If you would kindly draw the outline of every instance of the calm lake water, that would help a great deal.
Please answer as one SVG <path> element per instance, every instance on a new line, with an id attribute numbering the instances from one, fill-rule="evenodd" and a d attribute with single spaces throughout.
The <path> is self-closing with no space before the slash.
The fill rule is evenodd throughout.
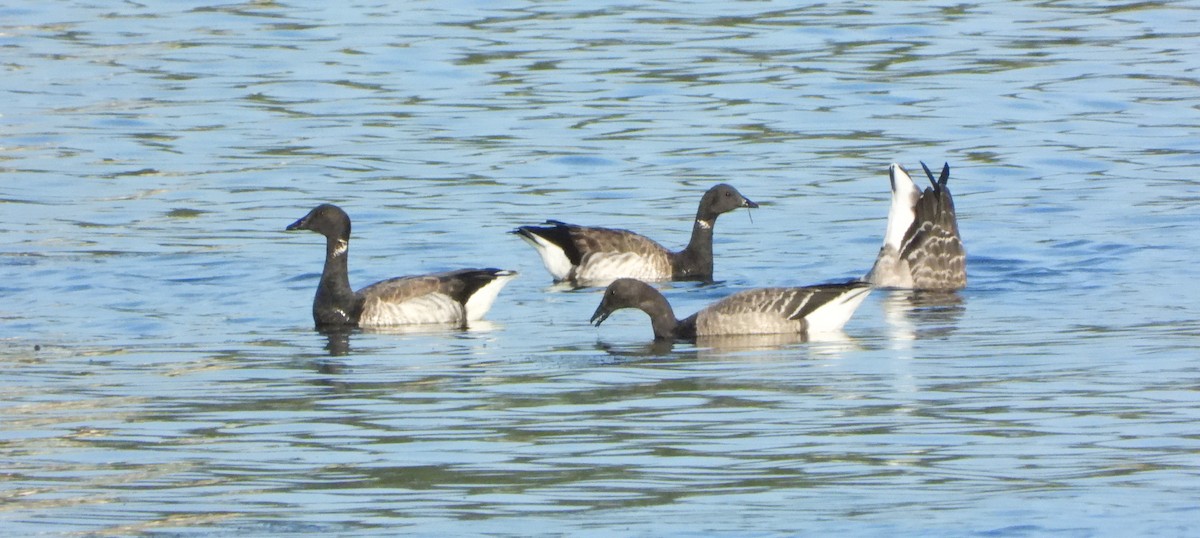
<path id="1" fill-rule="evenodd" d="M 1079 2 L 851 2 L 799 6 L 786 2 L 450 2 L 364 3 L 45 2 L 19 0 L 0 7 L 0 295 L 0 524 L 6 535 L 160 536 L 449 534 L 538 535 L 1196 536 L 1200 531 L 1200 232 L 1200 6 L 1194 2 L 1091 3 Z M 699 195 L 715 182 L 730 182 L 763 208 L 724 215 L 717 226 L 716 285 L 674 284 L 664 290 L 682 316 L 741 288 L 847 279 L 869 269 L 886 225 L 889 162 L 919 170 L 948 161 L 969 259 L 969 288 L 948 299 L 876 291 L 835 342 L 733 341 L 655 347 L 644 315 L 621 311 L 598 330 L 588 325 L 599 291 L 555 289 L 533 251 L 507 230 L 547 218 L 636 229 L 674 248 L 684 245 Z M 321 201 L 341 204 L 355 220 L 350 275 L 355 286 L 398 275 L 474 265 L 520 270 L 484 323 L 466 332 L 363 332 L 331 339 L 311 329 L 310 307 L 323 252 L 321 237 L 282 229 Z"/>

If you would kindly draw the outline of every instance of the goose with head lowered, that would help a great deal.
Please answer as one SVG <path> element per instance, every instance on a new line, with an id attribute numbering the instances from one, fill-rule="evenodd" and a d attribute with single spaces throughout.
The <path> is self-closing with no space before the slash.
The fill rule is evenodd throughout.
<path id="1" fill-rule="evenodd" d="M 626 308 L 638 309 L 649 315 L 655 340 L 693 340 L 698 337 L 715 336 L 775 334 L 789 333 L 809 336 L 839 332 L 870 292 L 870 285 L 860 281 L 846 283 L 784 288 L 759 288 L 742 291 L 729 296 L 682 320 L 677 319 L 667 299 L 655 288 L 639 280 L 623 278 L 614 281 L 606 289 L 601 302 L 590 319 L 597 327 L 615 311 Z"/>
<path id="2" fill-rule="evenodd" d="M 568 282 L 580 287 L 605 285 L 618 278 L 635 278 L 648 281 L 683 280 L 713 280 L 713 229 L 719 215 L 740 208 L 757 208 L 758 204 L 746 198 L 731 185 L 719 184 L 709 189 L 702 197 L 694 220 L 690 242 L 682 251 L 672 252 L 647 237 L 627 230 L 581 226 L 550 220 L 542 226 L 523 226 L 512 231 L 535 248 L 556 282 Z"/>
<path id="3" fill-rule="evenodd" d="M 451 324 L 463 328 L 471 321 L 478 321 L 490 309 L 499 292 L 517 273 L 513 271 L 490 268 L 482 269 L 468 269 L 387 279 L 354 291 L 349 284 L 347 262 L 351 225 L 350 217 L 337 205 L 323 204 L 311 210 L 307 215 L 288 226 L 286 230 L 311 230 L 326 237 L 326 258 L 313 305 L 313 318 L 318 328 L 358 327 L 381 327 L 420 324 Z"/>
<path id="4" fill-rule="evenodd" d="M 947 185 L 950 167 L 946 163 L 936 180 L 929 168 L 922 162 L 922 166 L 932 185 L 922 192 L 902 166 L 893 163 L 889 168 L 892 196 L 884 241 L 873 267 L 864 279 L 877 287 L 934 291 L 954 291 L 966 287 L 965 252 L 959 232 L 953 199 Z"/>

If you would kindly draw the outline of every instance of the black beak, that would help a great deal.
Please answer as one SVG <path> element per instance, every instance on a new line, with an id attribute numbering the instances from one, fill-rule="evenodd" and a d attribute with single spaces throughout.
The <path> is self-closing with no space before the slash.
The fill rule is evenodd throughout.
<path id="1" fill-rule="evenodd" d="M 594 313 L 591 318 L 591 323 L 596 326 L 599 327 L 603 321 L 605 321 L 612 313 L 606 309 L 603 301 L 598 307 Z"/>
<path id="2" fill-rule="evenodd" d="M 289 225 L 284 229 L 287 231 L 291 231 L 303 229 L 307 229 L 307 216 L 300 219 Z"/>
<path id="3" fill-rule="evenodd" d="M 743 207 L 750 208 L 758 208 L 759 206 L 758 204 L 748 199 L 744 198 L 743 199 Z"/>

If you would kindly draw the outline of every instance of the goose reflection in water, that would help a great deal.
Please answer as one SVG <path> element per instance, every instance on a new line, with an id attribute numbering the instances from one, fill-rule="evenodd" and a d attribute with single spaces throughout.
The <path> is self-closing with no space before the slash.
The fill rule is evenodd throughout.
<path id="1" fill-rule="evenodd" d="M 796 333 L 712 336 L 699 337 L 693 342 L 665 340 L 656 340 L 641 344 L 614 344 L 598 341 L 595 348 L 615 357 L 666 358 L 672 359 L 693 358 L 704 360 L 732 358 L 762 362 L 777 360 L 794 360 L 798 358 L 836 358 L 849 351 L 862 349 L 859 341 L 841 331 L 810 336 Z M 777 351 L 778 353 L 755 353 Z M 743 357 L 743 353 L 751 353 Z"/>
<path id="2" fill-rule="evenodd" d="M 961 295 L 957 292 L 919 291 L 907 290 L 879 290 L 884 316 L 892 345 L 906 348 L 910 346 L 900 344 L 921 338 L 937 338 L 949 336 L 957 330 L 960 319 L 965 311 L 965 303 Z"/>

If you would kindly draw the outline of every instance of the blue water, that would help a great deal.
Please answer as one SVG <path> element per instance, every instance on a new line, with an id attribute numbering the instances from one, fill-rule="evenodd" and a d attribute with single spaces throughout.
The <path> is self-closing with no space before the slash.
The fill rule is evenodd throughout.
<path id="1" fill-rule="evenodd" d="M 1200 105 L 1199 7 L 1192 2 L 1092 5 L 1051 2 L 790 4 L 781 2 L 447 2 L 402 4 L 67 3 L 11 2 L 0 10 L 0 234 L 0 525 L 11 535 L 632 535 L 1189 536 L 1200 532 L 1196 483 L 1200 470 L 1200 305 L 1195 254 L 1200 248 Z M 634 229 L 677 249 L 685 243 L 699 194 L 716 182 L 729 182 L 763 207 L 722 216 L 716 230 L 716 285 L 674 284 L 664 290 L 682 316 L 739 289 L 840 280 L 868 270 L 886 227 L 888 163 L 916 168 L 948 162 L 968 258 L 969 288 L 947 301 L 876 291 L 850 322 L 841 342 L 745 341 L 654 346 L 645 316 L 623 310 L 598 329 L 587 325 L 600 294 L 555 288 L 531 249 L 506 231 L 548 218 Z M 521 271 L 483 322 L 469 331 L 364 332 L 331 339 L 313 330 L 309 311 L 323 252 L 319 236 L 282 230 L 321 201 L 338 203 L 355 219 L 350 265 L 356 287 L 399 274 L 492 265 Z"/>

